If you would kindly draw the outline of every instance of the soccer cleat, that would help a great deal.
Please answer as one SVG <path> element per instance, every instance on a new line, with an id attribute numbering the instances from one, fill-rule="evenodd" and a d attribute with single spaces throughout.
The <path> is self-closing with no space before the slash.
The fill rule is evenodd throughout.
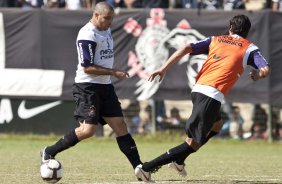
<path id="1" fill-rule="evenodd" d="M 141 164 L 139 165 L 135 168 L 135 175 L 139 181 L 150 182 L 151 182 L 151 176 L 150 172 L 147 172 L 142 169 L 142 165 Z"/>
<path id="2" fill-rule="evenodd" d="M 185 164 L 181 165 L 180 165 L 175 162 L 172 162 L 168 164 L 168 167 L 173 169 L 176 170 L 179 175 L 184 177 L 187 176 L 187 171 L 185 169 Z"/>
<path id="3" fill-rule="evenodd" d="M 51 159 L 54 159 L 54 157 L 50 155 L 46 154 L 45 149 L 47 148 L 45 147 L 40 151 L 41 159 L 41 163 L 43 163 Z"/>

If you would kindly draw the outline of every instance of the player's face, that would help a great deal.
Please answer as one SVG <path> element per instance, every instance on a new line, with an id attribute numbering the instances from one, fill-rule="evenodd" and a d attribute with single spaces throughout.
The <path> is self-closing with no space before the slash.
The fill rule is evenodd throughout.
<path id="1" fill-rule="evenodd" d="M 106 30 L 111 26 L 114 16 L 114 12 L 107 12 L 109 13 L 99 14 L 95 15 L 96 20 L 97 24 L 96 26 L 99 30 L 104 31 L 102 30 Z"/>

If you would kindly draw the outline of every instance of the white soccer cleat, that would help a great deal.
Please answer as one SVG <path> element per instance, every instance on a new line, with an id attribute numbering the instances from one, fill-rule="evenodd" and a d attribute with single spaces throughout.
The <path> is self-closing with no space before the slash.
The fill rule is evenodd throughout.
<path id="1" fill-rule="evenodd" d="M 139 181 L 140 180 L 146 182 L 151 182 L 151 176 L 150 172 L 147 172 L 142 169 L 142 165 L 141 164 L 139 165 L 135 168 L 135 175 Z"/>
<path id="2" fill-rule="evenodd" d="M 183 177 L 187 176 L 187 171 L 185 169 L 185 164 L 181 165 L 180 165 L 175 162 L 172 162 L 168 164 L 168 167 L 173 169 L 176 170 L 179 175 Z"/>

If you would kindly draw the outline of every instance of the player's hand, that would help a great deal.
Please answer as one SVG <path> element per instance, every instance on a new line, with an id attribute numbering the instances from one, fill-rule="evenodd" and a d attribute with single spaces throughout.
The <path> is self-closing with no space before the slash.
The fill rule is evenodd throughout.
<path id="1" fill-rule="evenodd" d="M 258 79 L 262 79 L 270 75 L 270 70 L 269 66 L 264 66 L 266 67 L 263 67 L 258 70 L 252 69 L 251 73 L 250 71 L 250 76 L 252 80 L 257 81 Z"/>
<path id="2" fill-rule="evenodd" d="M 129 78 L 129 76 L 128 72 L 123 71 L 119 71 L 117 70 L 115 71 L 114 72 L 114 76 L 119 79 Z"/>
<path id="3" fill-rule="evenodd" d="M 250 76 L 253 81 L 256 81 L 260 79 L 259 71 L 254 69 L 252 69 L 250 73 Z"/>
<path id="4" fill-rule="evenodd" d="M 159 83 L 163 78 L 165 73 L 161 71 L 156 71 L 152 73 L 149 78 L 149 79 L 147 80 L 152 82 L 158 75 L 159 77 Z"/>

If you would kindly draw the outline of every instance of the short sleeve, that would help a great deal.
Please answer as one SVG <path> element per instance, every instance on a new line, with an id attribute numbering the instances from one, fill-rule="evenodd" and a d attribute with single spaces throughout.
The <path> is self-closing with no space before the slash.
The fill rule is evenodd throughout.
<path id="1" fill-rule="evenodd" d="M 212 37 L 208 37 L 204 39 L 194 43 L 191 43 L 192 51 L 191 55 L 206 54 L 208 54 L 209 50 L 210 42 L 211 44 Z"/>
<path id="2" fill-rule="evenodd" d="M 82 67 L 86 67 L 89 66 L 94 65 L 95 50 L 96 50 L 97 43 L 93 41 L 87 40 L 78 40 L 77 42 L 79 57 L 80 57 L 81 65 Z"/>

